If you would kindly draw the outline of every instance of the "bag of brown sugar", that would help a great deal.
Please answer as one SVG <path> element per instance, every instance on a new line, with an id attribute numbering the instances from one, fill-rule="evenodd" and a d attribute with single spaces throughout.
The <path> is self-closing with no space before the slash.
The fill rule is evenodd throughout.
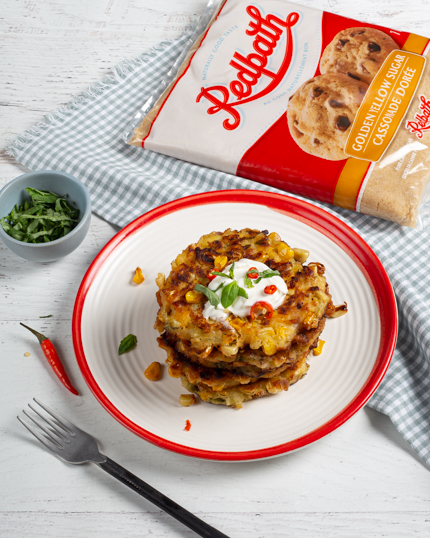
<path id="1" fill-rule="evenodd" d="M 262 0 L 257 4 L 243 0 L 224 0 L 220 2 L 210 2 L 187 46 L 157 91 L 140 110 L 125 136 L 128 143 L 184 160 L 263 183 L 286 191 L 393 221 L 405 226 L 422 227 L 430 186 L 430 70 L 426 57 L 430 54 L 430 39 L 358 21 L 281 0 Z"/>

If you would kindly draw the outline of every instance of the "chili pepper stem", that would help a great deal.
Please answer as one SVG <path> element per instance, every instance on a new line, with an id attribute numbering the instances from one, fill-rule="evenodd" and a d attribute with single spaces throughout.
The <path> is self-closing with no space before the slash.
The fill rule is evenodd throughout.
<path id="1" fill-rule="evenodd" d="M 24 324 L 20 322 L 20 324 L 34 334 L 38 339 L 40 344 L 45 340 L 47 340 L 47 337 L 46 337 L 40 333 L 32 329 Z"/>

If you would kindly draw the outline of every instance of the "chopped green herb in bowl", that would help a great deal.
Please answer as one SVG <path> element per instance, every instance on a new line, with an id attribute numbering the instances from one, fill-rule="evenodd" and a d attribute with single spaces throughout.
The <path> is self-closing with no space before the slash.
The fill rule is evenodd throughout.
<path id="1" fill-rule="evenodd" d="M 38 190 L 27 186 L 26 190 L 30 196 L 30 201 L 27 200 L 21 205 L 16 204 L 10 213 L 6 216 L 0 219 L 1 226 L 8 235 L 17 240 L 29 243 L 40 243 L 52 241 L 65 236 L 79 223 L 79 217 L 80 211 L 69 203 L 66 199 L 67 195 L 61 196 L 49 191 Z"/>
<path id="2" fill-rule="evenodd" d="M 91 203 L 87 189 L 80 180 L 65 172 L 49 170 L 42 170 L 21 175 L 8 183 L 0 190 L 0 238 L 8 248 L 21 257 L 33 262 L 50 262 L 58 260 L 70 254 L 82 243 L 89 229 L 91 218 Z"/>

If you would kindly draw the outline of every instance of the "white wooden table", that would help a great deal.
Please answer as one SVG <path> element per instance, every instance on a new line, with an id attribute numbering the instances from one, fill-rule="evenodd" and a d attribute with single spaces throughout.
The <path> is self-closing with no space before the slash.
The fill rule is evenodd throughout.
<path id="1" fill-rule="evenodd" d="M 102 449 L 112 458 L 231 537 L 419 537 L 430 536 L 430 474 L 385 416 L 365 408 L 342 428 L 311 447 L 290 455 L 254 463 L 220 463 L 195 460 L 154 447 L 126 430 L 101 408 L 86 386 L 75 360 L 71 337 L 71 321 L 74 299 L 80 282 L 92 259 L 117 230 L 93 215 L 90 231 L 80 248 L 64 260 L 51 264 L 36 264 L 20 259 L 0 244 L 1 439 L 0 450 L 0 533 L 1 537 L 76 536 L 109 537 L 128 536 L 186 537 L 194 534 L 93 465 L 70 467 L 48 454 L 19 424 L 15 415 L 35 395 L 98 437 Z M 3 0 L 0 18 L 1 135 L 3 148 L 22 132 L 106 74 L 118 61 L 138 55 L 162 40 L 179 36 L 203 9 L 206 0 L 94 0 L 86 3 L 79 0 Z M 352 17 L 427 35 L 430 31 L 430 0 L 360 0 L 300 0 L 304 3 Z M 82 397 L 73 397 L 61 386 L 42 357 L 37 341 L 18 324 L 21 320 L 53 338 Z M 0 156 L 0 187 L 26 170 L 3 152 Z"/>

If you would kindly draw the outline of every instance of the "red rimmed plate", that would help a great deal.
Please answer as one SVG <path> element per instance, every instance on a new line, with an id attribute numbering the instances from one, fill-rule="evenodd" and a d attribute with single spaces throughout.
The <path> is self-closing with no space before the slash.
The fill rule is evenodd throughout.
<path id="1" fill-rule="evenodd" d="M 352 229 L 330 214 L 310 204 L 287 196 L 258 191 L 232 190 L 195 195 L 166 204 L 143 215 L 121 230 L 100 252 L 86 273 L 77 295 L 73 317 L 73 340 L 78 363 L 85 380 L 100 403 L 122 424 L 141 437 L 161 447 L 190 456 L 218 460 L 251 460 L 277 456 L 303 447 L 334 431 L 365 405 L 380 383 L 390 363 L 397 337 L 397 314 L 395 298 L 388 276 L 374 252 Z M 153 327 L 157 311 L 155 278 L 159 272 L 169 274 L 171 261 L 187 246 L 213 230 L 239 229 L 247 227 L 275 231 L 293 247 L 305 248 L 310 251 L 309 261 L 319 261 L 325 265 L 327 279 L 335 304 L 348 301 L 348 315 L 327 322 L 322 338 L 326 341 L 322 355 L 312 357 L 308 375 L 286 392 L 246 403 L 241 411 L 200 402 L 195 406 L 184 408 L 178 402 L 180 394 L 185 393 L 179 380 L 170 378 L 165 370 L 162 380 L 153 383 L 144 377 L 144 370 L 153 361 L 165 362 L 165 352 L 158 348 Z M 119 342 L 130 333 L 137 335 L 138 346 L 123 356 L 117 356 Z M 146 282 L 137 286 L 131 283 L 136 266 L 142 267 Z M 184 431 L 186 419 L 192 423 L 190 431 Z"/>

